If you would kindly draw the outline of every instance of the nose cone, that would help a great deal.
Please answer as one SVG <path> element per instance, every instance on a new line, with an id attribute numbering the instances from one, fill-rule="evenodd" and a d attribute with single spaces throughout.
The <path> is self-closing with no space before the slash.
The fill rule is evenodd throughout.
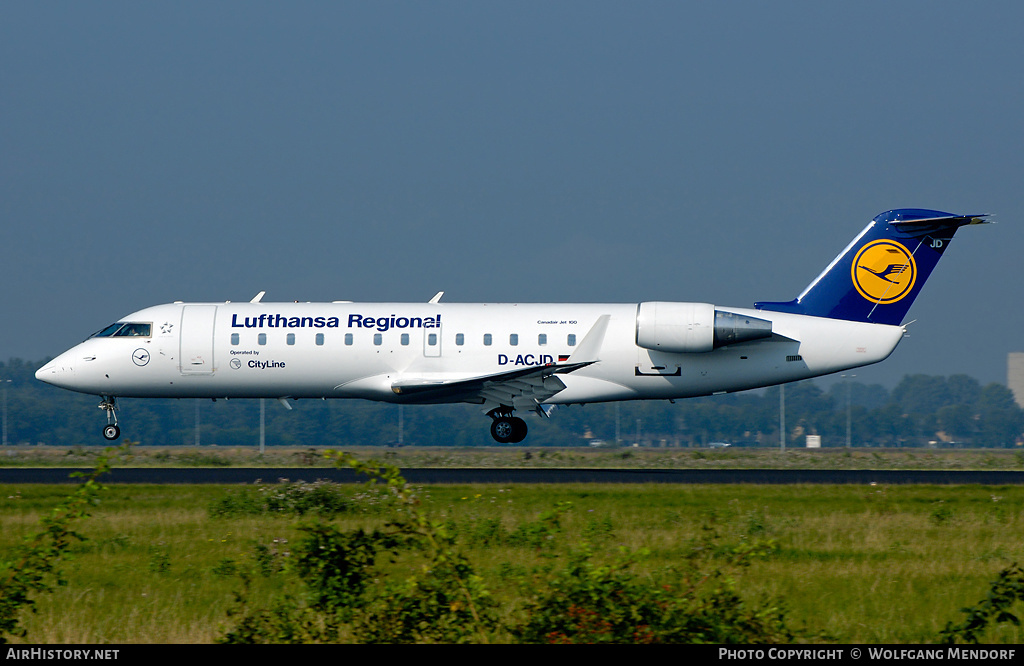
<path id="1" fill-rule="evenodd" d="M 36 379 L 55 386 L 70 389 L 74 388 L 75 371 L 71 356 L 66 352 L 46 364 L 35 373 Z"/>

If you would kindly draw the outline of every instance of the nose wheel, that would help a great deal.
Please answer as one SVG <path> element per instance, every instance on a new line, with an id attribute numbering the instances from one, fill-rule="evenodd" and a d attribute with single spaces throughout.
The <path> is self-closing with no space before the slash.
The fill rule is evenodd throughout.
<path id="1" fill-rule="evenodd" d="M 98 407 L 106 411 L 107 415 L 107 424 L 103 429 L 103 436 L 106 440 L 111 441 L 118 439 L 120 435 L 120 429 L 117 423 L 116 408 L 116 398 L 112 397 L 104 397 Z"/>

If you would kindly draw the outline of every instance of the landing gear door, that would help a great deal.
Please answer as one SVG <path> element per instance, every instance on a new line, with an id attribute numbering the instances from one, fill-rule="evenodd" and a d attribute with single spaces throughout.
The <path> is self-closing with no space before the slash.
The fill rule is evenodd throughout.
<path id="1" fill-rule="evenodd" d="M 185 305 L 182 310 L 182 316 L 180 332 L 180 351 L 179 358 L 181 375 L 212 375 L 214 371 L 214 330 L 217 305 Z"/>

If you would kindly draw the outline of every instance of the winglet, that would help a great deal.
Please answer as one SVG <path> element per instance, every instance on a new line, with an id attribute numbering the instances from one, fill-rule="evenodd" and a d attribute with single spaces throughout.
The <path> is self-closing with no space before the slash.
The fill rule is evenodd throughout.
<path id="1" fill-rule="evenodd" d="M 600 316 L 574 351 L 567 360 L 567 364 L 578 363 L 576 362 L 592 363 L 600 360 L 599 355 L 610 319 L 610 314 L 605 314 Z"/>

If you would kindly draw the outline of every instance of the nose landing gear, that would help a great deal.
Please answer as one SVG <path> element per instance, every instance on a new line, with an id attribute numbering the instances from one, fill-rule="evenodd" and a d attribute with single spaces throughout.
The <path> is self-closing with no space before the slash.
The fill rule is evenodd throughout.
<path id="1" fill-rule="evenodd" d="M 103 429 L 103 437 L 109 441 L 117 440 L 120 435 L 120 430 L 117 423 L 116 408 L 116 398 L 104 396 L 98 407 L 106 411 L 107 415 L 107 424 Z"/>
<path id="2" fill-rule="evenodd" d="M 524 440 L 527 434 L 528 429 L 524 420 L 514 416 L 512 409 L 494 409 L 489 414 L 493 420 L 490 428 L 492 437 L 499 443 L 518 443 Z"/>

